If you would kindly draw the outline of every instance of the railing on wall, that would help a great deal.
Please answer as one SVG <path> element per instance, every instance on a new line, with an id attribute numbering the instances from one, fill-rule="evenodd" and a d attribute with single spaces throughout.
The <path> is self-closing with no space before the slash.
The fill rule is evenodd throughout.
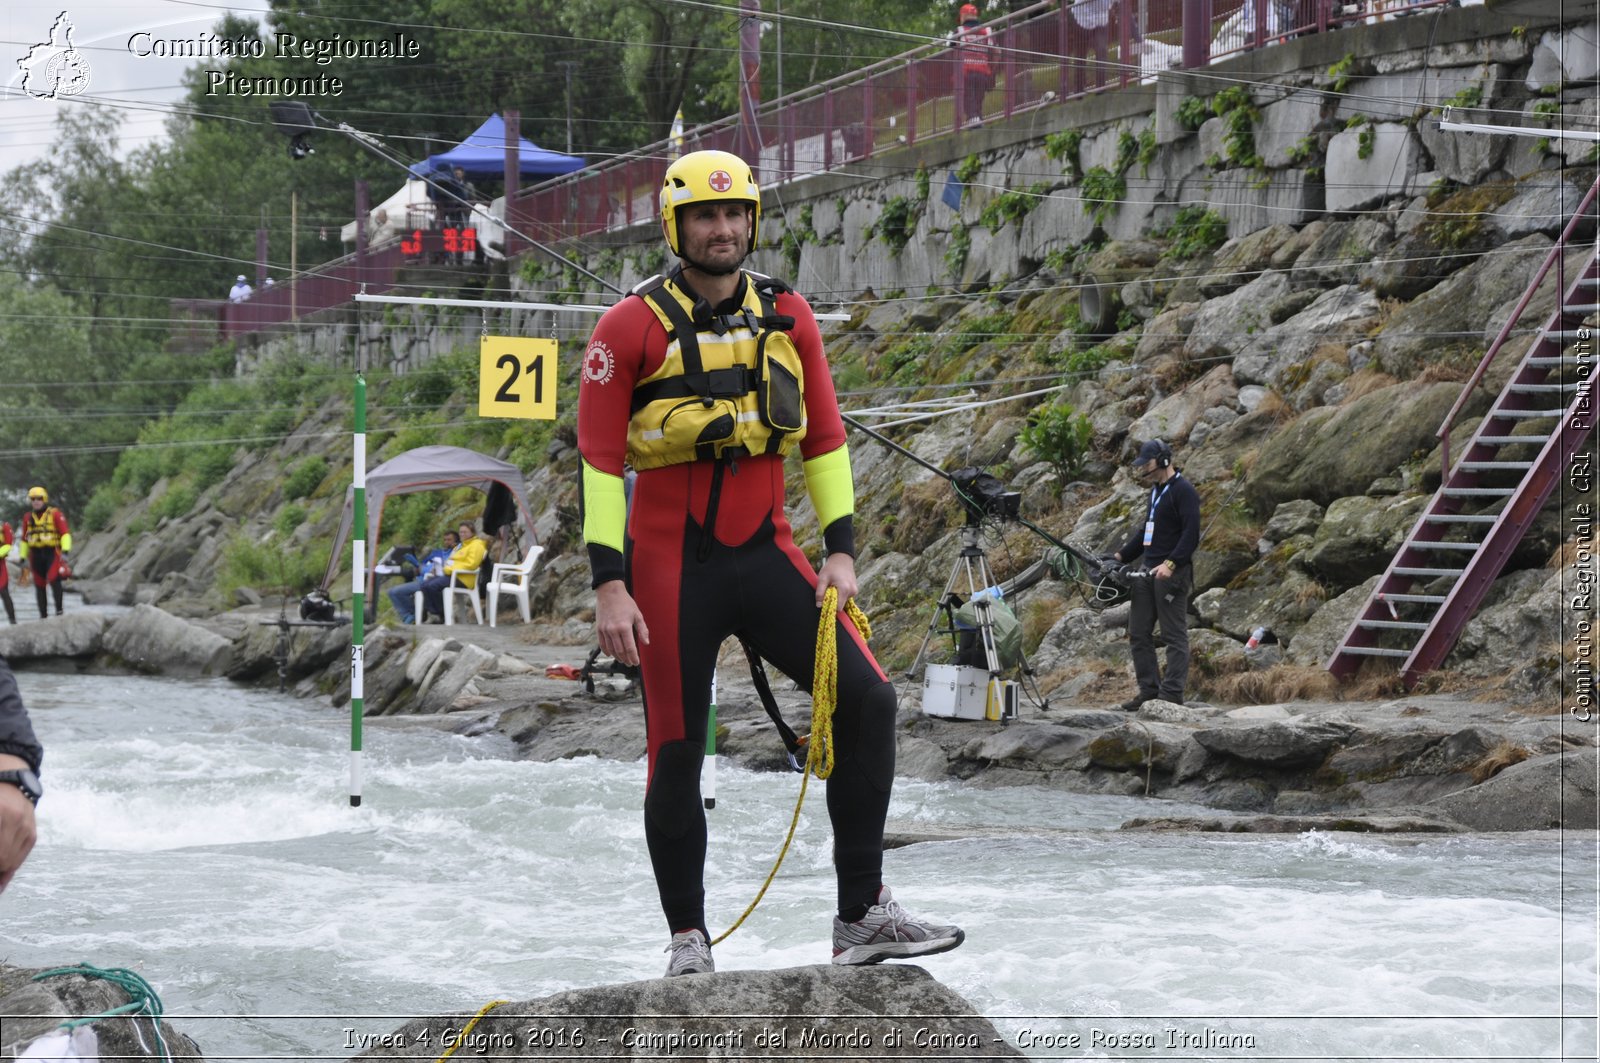
<path id="1" fill-rule="evenodd" d="M 1302 35 L 1458 4 L 1458 0 L 1046 0 L 986 24 L 991 33 L 993 83 L 982 95 L 981 115 L 964 115 L 962 50 L 946 42 L 926 45 L 761 105 L 756 116 L 760 145 L 758 168 L 763 184 L 784 184 L 866 161 L 885 150 L 959 132 L 971 118 L 992 121 L 1068 99 L 1153 81 L 1164 71 L 1193 68 Z M 737 151 L 742 138 L 737 115 L 686 132 L 682 146 L 665 139 L 567 176 L 520 191 L 506 203 L 508 225 L 542 242 L 556 242 L 655 221 L 657 193 L 665 163 L 677 153 L 709 148 Z M 363 282 L 372 294 L 392 288 L 403 258 L 396 242 L 333 261 L 301 275 L 292 297 L 287 283 L 239 304 L 219 303 L 218 321 L 224 337 L 259 331 L 309 313 L 350 302 Z M 508 257 L 526 248 L 508 231 L 505 250 Z"/>

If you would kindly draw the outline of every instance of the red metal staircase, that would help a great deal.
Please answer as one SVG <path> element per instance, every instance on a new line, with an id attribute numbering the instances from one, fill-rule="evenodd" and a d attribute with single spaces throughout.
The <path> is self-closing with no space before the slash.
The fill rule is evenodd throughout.
<path id="1" fill-rule="evenodd" d="M 1399 660 L 1402 680 L 1409 689 L 1421 675 L 1440 666 L 1595 424 L 1597 359 L 1593 328 L 1582 327 L 1600 311 L 1600 261 L 1592 250 L 1574 279 L 1566 283 L 1563 266 L 1575 232 L 1596 200 L 1599 181 L 1590 189 L 1441 426 L 1444 476 L 1440 485 L 1326 666 L 1340 679 L 1354 674 L 1366 659 L 1377 657 Z M 1535 294 L 1552 270 L 1562 298 L 1468 442 L 1458 463 L 1451 467 L 1450 432 L 1487 370 L 1506 343 Z"/>

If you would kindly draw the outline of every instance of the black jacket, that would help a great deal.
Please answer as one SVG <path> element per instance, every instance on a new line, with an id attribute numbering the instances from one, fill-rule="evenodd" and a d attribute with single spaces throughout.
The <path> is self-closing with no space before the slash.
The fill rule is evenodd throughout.
<path id="1" fill-rule="evenodd" d="M 1140 519 L 1133 535 L 1119 551 L 1122 561 L 1132 561 L 1144 555 L 1146 568 L 1152 568 L 1169 558 L 1177 565 L 1189 564 L 1198 545 L 1200 530 L 1200 503 L 1197 491 L 1181 473 L 1173 475 L 1164 485 L 1153 488 L 1145 506 L 1138 511 Z M 1152 541 L 1148 548 L 1143 545 L 1144 524 L 1148 518 L 1154 521 Z M 1149 502 L 1152 498 L 1156 500 L 1153 514 L 1149 514 Z"/>
<path id="2" fill-rule="evenodd" d="M 15 755 L 27 761 L 32 770 L 39 772 L 42 761 L 43 751 L 35 736 L 26 710 L 24 706 L 13 674 L 7 662 L 0 657 L 0 753 Z"/>

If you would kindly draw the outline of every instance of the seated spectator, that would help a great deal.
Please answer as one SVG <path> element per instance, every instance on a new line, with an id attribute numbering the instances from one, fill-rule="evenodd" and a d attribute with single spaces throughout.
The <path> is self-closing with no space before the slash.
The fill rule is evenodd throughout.
<path id="1" fill-rule="evenodd" d="M 440 575 L 424 578 L 421 582 L 425 612 L 442 617 L 444 612 L 443 596 L 454 576 L 460 586 L 475 590 L 480 569 L 487 550 L 487 542 L 476 537 L 474 524 L 464 520 L 458 527 L 460 544 L 453 550 L 444 564 Z"/>
<path id="2" fill-rule="evenodd" d="M 236 276 L 236 282 L 230 290 L 228 298 L 233 303 L 241 303 L 249 299 L 253 294 L 253 289 L 247 280 L 246 275 L 241 274 Z"/>
<path id="3" fill-rule="evenodd" d="M 414 595 L 428 579 L 442 576 L 446 561 L 457 550 L 460 540 L 457 532 L 447 530 L 443 535 L 443 547 L 430 552 L 419 561 L 412 556 L 408 559 L 417 568 L 412 579 L 390 589 L 387 593 L 402 624 L 413 624 L 419 619 L 413 616 Z"/>

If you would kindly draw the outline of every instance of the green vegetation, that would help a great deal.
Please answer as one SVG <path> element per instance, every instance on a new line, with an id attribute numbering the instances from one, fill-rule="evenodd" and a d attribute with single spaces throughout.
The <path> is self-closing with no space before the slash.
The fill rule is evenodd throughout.
<path id="1" fill-rule="evenodd" d="M 252 542 L 242 534 L 235 534 L 224 548 L 217 578 L 217 589 L 225 596 L 231 596 L 233 591 L 243 586 L 263 591 L 280 591 L 297 594 L 300 588 L 317 585 L 326 570 L 328 559 L 326 543 L 301 549 L 287 549 L 282 543 L 271 541 L 260 543 Z"/>
<path id="2" fill-rule="evenodd" d="M 892 249 L 896 256 L 902 251 L 914 233 L 922 213 L 922 205 L 902 196 L 895 196 L 883 205 L 877 220 L 872 227 L 872 232 Z"/>
<path id="3" fill-rule="evenodd" d="M 1220 246 L 1227 239 L 1227 222 L 1219 213 L 1202 204 L 1191 204 L 1180 209 L 1172 222 L 1162 234 L 1170 243 L 1164 257 L 1180 261 L 1189 259 Z"/>
<path id="4" fill-rule="evenodd" d="M 1364 160 L 1372 155 L 1375 144 L 1375 127 L 1369 124 L 1362 127 L 1358 135 L 1358 158 Z"/>
<path id="5" fill-rule="evenodd" d="M 975 152 L 965 157 L 955 172 L 957 179 L 964 184 L 970 184 L 982 170 L 982 161 Z"/>
<path id="6" fill-rule="evenodd" d="M 1175 112 L 1175 118 L 1180 126 L 1191 131 L 1197 131 L 1212 115 L 1209 103 L 1205 99 L 1194 96 L 1185 96 L 1180 102 Z"/>
<path id="7" fill-rule="evenodd" d="M 945 264 L 951 275 L 957 279 L 961 278 L 971 247 L 971 238 L 969 228 L 958 220 L 952 227 L 949 234 L 949 242 L 944 257 Z"/>
<path id="8" fill-rule="evenodd" d="M 281 536 L 286 537 L 307 520 L 307 514 L 304 508 L 296 504 L 290 504 L 281 508 L 274 520 L 273 529 Z"/>
<path id="9" fill-rule="evenodd" d="M 1138 148 L 1136 157 L 1141 167 L 1141 177 L 1148 177 L 1148 168 L 1155 160 L 1158 145 L 1154 128 L 1150 126 L 1140 133 L 1138 139 Z"/>
<path id="10" fill-rule="evenodd" d="M 1093 167 L 1084 173 L 1082 184 L 1083 199 L 1089 206 L 1089 213 L 1096 224 L 1101 224 L 1115 211 L 1126 194 L 1126 181 L 1121 173 L 1114 173 L 1103 167 Z"/>
<path id="11" fill-rule="evenodd" d="M 1228 159 L 1240 166 L 1262 168 L 1266 164 L 1256 149 L 1254 139 L 1254 127 L 1260 116 L 1260 111 L 1254 104 L 1249 91 L 1245 86 L 1235 85 L 1218 93 L 1212 102 L 1212 110 L 1224 123 L 1224 146 Z"/>
<path id="12" fill-rule="evenodd" d="M 1328 68 L 1327 74 L 1332 79 L 1331 90 L 1335 93 L 1345 93 L 1348 89 L 1356 64 L 1356 56 L 1352 53 L 1348 53 Z"/>
<path id="13" fill-rule="evenodd" d="M 288 500 L 300 499 L 311 495 L 327 476 L 329 469 L 326 459 L 318 455 L 304 459 L 296 466 L 285 480 L 283 486 L 283 497 Z"/>
<path id="14" fill-rule="evenodd" d="M 1054 161 L 1062 162 L 1064 173 L 1072 183 L 1082 178 L 1082 169 L 1080 159 L 1080 150 L 1084 135 L 1078 130 L 1069 130 L 1047 135 L 1044 141 L 1045 155 Z"/>
<path id="15" fill-rule="evenodd" d="M 1029 451 L 1050 464 L 1062 481 L 1070 481 L 1078 477 L 1092 452 L 1092 428 L 1088 419 L 1068 403 L 1060 402 L 1034 410 L 1018 438 Z"/>
<path id="16" fill-rule="evenodd" d="M 914 177 L 917 197 L 919 201 L 925 202 L 929 199 L 931 191 L 931 177 L 925 166 L 919 165 Z M 808 206 L 804 209 L 809 212 L 811 208 Z"/>
<path id="17" fill-rule="evenodd" d="M 1009 190 L 997 196 L 986 205 L 980 214 L 979 223 L 992 231 L 999 231 L 1008 223 L 1018 223 L 1040 204 L 1048 193 L 1048 186 L 1041 182 L 1036 182 L 1024 190 Z"/>
<path id="18" fill-rule="evenodd" d="M 951 333 L 947 341 L 946 357 L 957 357 L 965 354 L 981 343 L 994 341 L 1003 337 L 1008 338 L 1015 315 L 1007 310 L 996 313 L 969 318 Z"/>

